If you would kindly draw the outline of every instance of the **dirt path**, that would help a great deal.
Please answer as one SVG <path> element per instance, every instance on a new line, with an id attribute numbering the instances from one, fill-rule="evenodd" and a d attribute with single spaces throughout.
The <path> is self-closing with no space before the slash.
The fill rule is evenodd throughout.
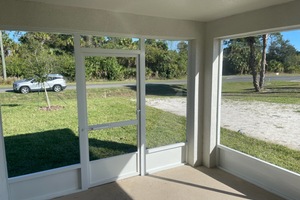
<path id="1" fill-rule="evenodd" d="M 300 150 L 300 106 L 298 105 L 279 104 L 260 102 L 247 102 L 227 100 L 223 100 L 221 110 L 221 125 L 222 127 L 264 140 L 269 141 L 291 147 L 292 148 Z M 159 98 L 157 99 L 147 99 L 147 105 L 183 116 L 186 116 L 186 99 L 182 98 Z"/>

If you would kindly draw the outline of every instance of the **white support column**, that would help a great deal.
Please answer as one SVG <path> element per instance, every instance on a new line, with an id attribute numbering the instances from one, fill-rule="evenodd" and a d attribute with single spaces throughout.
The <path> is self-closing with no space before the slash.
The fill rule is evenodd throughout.
<path id="1" fill-rule="evenodd" d="M 138 63 L 139 61 L 138 70 L 138 81 L 137 86 L 138 90 L 138 98 L 139 126 L 138 144 L 139 160 L 139 171 L 141 176 L 144 176 L 146 173 L 146 108 L 145 99 L 146 95 L 145 80 L 145 40 L 144 38 L 140 38 L 140 47 L 141 53 L 139 56 Z"/>
<path id="2" fill-rule="evenodd" d="M 206 40 L 206 49 L 207 53 L 206 56 L 205 80 L 204 105 L 204 113 L 205 119 L 204 117 L 203 132 L 203 165 L 207 167 L 215 167 L 217 163 L 217 145 L 218 123 L 218 114 L 219 92 L 219 71 L 220 73 L 219 66 L 221 57 L 220 40 L 209 37 Z"/>
<path id="3" fill-rule="evenodd" d="M 221 113 L 222 89 L 222 83 L 223 65 L 223 47 L 222 42 L 218 42 L 219 46 L 218 66 L 218 96 L 217 98 L 218 102 L 217 119 L 217 145 L 221 144 L 220 143 L 220 139 L 221 125 Z M 217 152 L 218 154 L 218 151 Z M 218 162 L 218 159 L 217 160 Z"/>
<path id="4" fill-rule="evenodd" d="M 202 51 L 201 45 L 201 41 L 196 40 L 189 41 L 188 65 L 187 96 L 187 146 L 187 152 L 188 150 L 187 159 L 187 163 L 192 166 L 196 166 L 201 164 L 202 158 L 202 136 L 200 132 L 202 125 L 202 101 L 199 96 L 203 96 L 203 84 L 199 84 L 203 82 L 203 74 L 201 69 L 202 63 L 200 59 Z"/>
<path id="5" fill-rule="evenodd" d="M 76 75 L 77 102 L 78 112 L 78 124 L 79 128 L 78 129 L 80 148 L 80 152 L 81 174 L 81 182 L 83 190 L 88 189 L 90 184 L 90 178 L 89 155 L 89 151 L 88 130 L 87 109 L 86 88 L 85 71 L 84 58 L 81 53 L 80 48 L 80 35 L 75 33 L 74 38 L 75 57 Z"/>
<path id="6" fill-rule="evenodd" d="M 0 199 L 3 200 L 7 200 L 9 199 L 8 184 L 7 164 L 6 159 L 5 149 L 3 133 L 2 121 L 1 104 L 0 106 Z"/>

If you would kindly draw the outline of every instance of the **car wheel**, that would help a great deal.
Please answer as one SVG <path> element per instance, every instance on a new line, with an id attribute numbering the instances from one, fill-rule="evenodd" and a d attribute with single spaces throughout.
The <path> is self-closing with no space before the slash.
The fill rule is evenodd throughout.
<path id="1" fill-rule="evenodd" d="M 53 91 L 58 92 L 62 91 L 62 86 L 58 85 L 54 85 L 53 87 Z"/>
<path id="2" fill-rule="evenodd" d="M 26 94 L 30 92 L 30 88 L 28 86 L 24 86 L 20 88 L 20 92 L 23 94 Z"/>

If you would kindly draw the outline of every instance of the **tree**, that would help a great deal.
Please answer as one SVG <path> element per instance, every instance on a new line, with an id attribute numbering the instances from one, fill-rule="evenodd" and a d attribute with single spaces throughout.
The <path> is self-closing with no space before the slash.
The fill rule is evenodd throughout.
<path id="1" fill-rule="evenodd" d="M 73 37 L 70 35 L 48 33 L 28 32 L 11 32 L 9 35 L 15 34 L 14 40 L 19 40 L 13 53 L 7 60 L 7 71 L 9 76 L 12 76 L 25 78 L 35 76 L 37 67 L 33 67 L 33 54 L 41 62 L 42 58 L 38 55 L 43 55 L 56 64 L 47 63 L 43 66 L 47 67 L 49 72 L 62 74 L 70 80 L 75 80 L 74 50 Z M 176 50 L 172 49 L 168 49 L 168 42 L 163 40 L 150 39 L 146 41 L 146 72 L 147 77 L 167 78 L 179 78 L 186 75 L 188 55 L 187 42 L 183 41 L 179 42 Z M 119 80 L 136 78 L 136 57 L 117 57 L 113 59 L 110 57 L 100 57 L 96 59 L 86 59 L 88 65 L 87 74 L 87 80 L 96 79 Z M 139 41 L 132 38 L 111 37 L 91 36 L 82 36 L 80 41 L 81 47 L 90 48 L 119 49 L 138 49 Z M 36 48 L 40 49 L 36 54 L 35 51 Z M 103 64 L 112 66 L 99 66 Z"/>
<path id="2" fill-rule="evenodd" d="M 267 42 L 268 36 L 269 35 L 265 34 L 261 36 L 262 39 L 262 46 L 260 47 L 260 45 L 256 45 L 259 41 L 258 39 L 260 36 L 256 37 L 252 36 L 251 37 L 247 37 L 246 40 L 248 43 L 250 49 L 249 56 L 249 66 L 251 70 L 253 81 L 253 85 L 256 92 L 258 92 L 262 91 L 264 84 L 265 75 L 266 71 L 265 69 L 266 65 L 266 58 Z M 258 57 L 256 53 L 256 47 L 262 48 L 261 55 L 259 56 Z M 258 71 L 260 71 L 260 75 L 259 82 L 258 81 L 258 76 L 257 78 Z M 258 61 L 256 60 L 260 59 L 260 70 L 259 68 Z"/>
<path id="3" fill-rule="evenodd" d="M 256 92 L 260 91 L 260 90 L 257 77 L 256 59 L 255 54 L 255 48 L 256 38 L 252 36 L 253 37 L 247 37 L 246 39 L 248 43 L 250 49 L 249 56 L 249 66 L 251 70 L 252 74 L 253 81 L 253 85 Z"/>
<path id="4" fill-rule="evenodd" d="M 293 45 L 290 44 L 288 40 L 284 40 L 281 33 L 274 33 L 272 34 L 266 34 L 259 36 L 253 36 L 245 38 L 232 39 L 224 41 L 224 58 L 223 62 L 224 70 L 223 69 L 224 74 L 247 74 L 251 72 L 253 79 L 253 84 L 255 91 L 262 91 L 264 86 L 264 82 L 265 76 L 267 70 L 273 72 L 282 72 L 280 71 L 291 73 L 300 72 L 300 56 Z M 259 74 L 259 82 L 258 79 L 258 72 Z M 269 38 L 271 41 L 267 42 Z M 268 44 L 270 44 L 268 48 Z"/>
<path id="5" fill-rule="evenodd" d="M 154 77 L 159 78 L 163 78 L 167 79 L 178 78 L 182 77 L 186 75 L 187 64 L 188 54 L 187 56 L 188 51 L 187 47 L 189 46 L 183 41 L 179 42 L 177 46 L 178 50 L 170 50 L 166 41 L 161 40 L 147 39 L 145 43 L 146 45 L 146 68 Z"/>
<path id="6" fill-rule="evenodd" d="M 225 45 L 224 52 L 224 59 L 223 63 L 224 67 L 224 70 L 223 70 L 225 74 L 247 74 L 250 72 L 249 65 L 249 51 L 250 51 L 248 43 L 246 39 L 244 38 L 241 38 L 237 39 L 232 39 L 224 41 L 224 47 Z"/>
<path id="7" fill-rule="evenodd" d="M 27 69 L 28 73 L 27 76 L 34 77 L 37 82 L 43 86 L 44 90 L 47 104 L 49 111 L 51 108 L 51 106 L 47 90 L 46 89 L 45 84 L 48 74 L 53 72 L 54 67 L 57 65 L 56 61 L 56 56 L 53 49 L 47 47 L 45 44 L 51 38 L 48 34 L 44 33 L 27 33 L 23 36 L 22 43 L 23 41 L 22 50 L 22 54 L 24 59 L 27 64 L 28 68 Z"/>
<path id="8" fill-rule="evenodd" d="M 293 71 L 292 69 L 297 66 L 299 67 L 299 64 L 296 57 L 297 57 L 297 51 L 294 46 L 290 44 L 289 40 L 284 40 L 282 34 L 280 33 L 274 33 L 269 35 L 271 40 L 269 48 L 267 55 L 267 60 L 271 63 L 270 68 L 270 69 L 274 71 L 277 70 L 278 72 L 278 67 L 279 65 L 283 66 L 283 71 L 288 73 Z"/>
<path id="9" fill-rule="evenodd" d="M 267 64 L 266 56 L 267 44 L 268 34 L 264 34 L 263 36 L 262 34 L 262 42 L 263 44 L 262 49 L 262 53 L 261 64 L 260 73 L 259 90 L 262 90 L 263 89 L 265 76 L 266 70 L 266 62 Z"/>
<path id="10" fill-rule="evenodd" d="M 0 42 L 1 54 L 2 62 L 3 74 L 3 78 L 5 82 L 7 78 L 6 68 L 5 59 L 4 52 L 2 34 L 2 30 L 0 30 Z"/>
<path id="11" fill-rule="evenodd" d="M 3 73 L 3 77 L 5 81 L 7 77 L 7 73 L 6 58 L 10 56 L 15 52 L 17 48 L 17 44 L 10 38 L 8 33 L 5 31 L 1 31 L 0 29 L 0 38 L 1 58 L 2 64 L 3 70 L 2 68 Z"/>

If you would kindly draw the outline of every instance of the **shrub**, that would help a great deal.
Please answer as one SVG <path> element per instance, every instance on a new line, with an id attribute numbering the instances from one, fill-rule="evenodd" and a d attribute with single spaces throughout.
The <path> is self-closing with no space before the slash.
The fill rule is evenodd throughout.
<path id="1" fill-rule="evenodd" d="M 6 81 L 4 81 L 3 77 L 0 77 L 0 84 L 3 85 L 12 85 L 14 81 L 19 80 L 19 78 L 15 77 L 7 77 Z"/>
<path id="2" fill-rule="evenodd" d="M 300 73 L 300 67 L 298 66 L 289 66 L 286 70 L 285 72 L 290 73 Z"/>

